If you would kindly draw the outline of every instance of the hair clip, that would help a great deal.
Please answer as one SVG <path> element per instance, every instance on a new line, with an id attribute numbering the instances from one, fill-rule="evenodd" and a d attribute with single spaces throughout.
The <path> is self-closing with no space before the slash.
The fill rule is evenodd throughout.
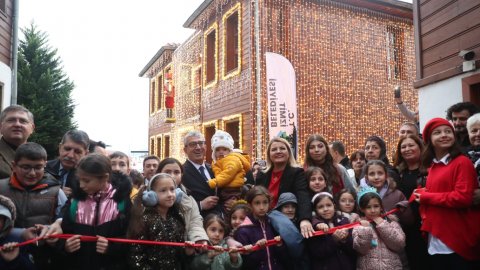
<path id="1" fill-rule="evenodd" d="M 376 188 L 372 187 L 368 186 L 370 187 L 365 187 L 361 188 L 359 192 L 357 194 L 357 203 L 360 204 L 360 201 L 361 197 L 368 193 L 374 193 L 380 196 Z"/>
<path id="2" fill-rule="evenodd" d="M 333 200 L 333 195 L 328 192 L 320 192 L 316 194 L 315 194 L 312 199 L 311 201 L 312 203 L 313 204 L 315 200 L 318 196 L 325 195 L 329 197 Z"/>

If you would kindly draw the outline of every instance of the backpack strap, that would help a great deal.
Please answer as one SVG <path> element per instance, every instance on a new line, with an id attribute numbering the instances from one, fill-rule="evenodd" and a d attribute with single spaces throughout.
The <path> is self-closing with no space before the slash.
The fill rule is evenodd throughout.
<path id="1" fill-rule="evenodd" d="M 117 204 L 117 210 L 122 213 L 126 212 L 125 211 L 125 200 L 123 200 L 118 203 Z"/>
<path id="2" fill-rule="evenodd" d="M 75 223 L 75 219 L 76 213 L 78 209 L 78 200 L 74 199 L 72 199 L 69 210 L 70 217 L 73 223 L 74 221 Z"/>

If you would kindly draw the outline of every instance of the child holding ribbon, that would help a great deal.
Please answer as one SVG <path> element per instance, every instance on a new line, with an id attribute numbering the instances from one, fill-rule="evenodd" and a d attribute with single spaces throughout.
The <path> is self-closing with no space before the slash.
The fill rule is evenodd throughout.
<path id="1" fill-rule="evenodd" d="M 81 159 L 77 167 L 77 176 L 79 181 L 75 183 L 71 199 L 65 204 L 62 225 L 62 229 L 65 234 L 75 234 L 75 235 L 59 243 L 67 254 L 65 261 L 65 269 L 126 269 L 126 260 L 127 246 L 119 243 L 109 243 L 106 237 L 125 238 L 129 220 L 129 213 L 131 202 L 129 196 L 132 186 L 121 185 L 117 187 L 112 186 L 111 182 L 127 182 L 126 176 L 120 173 L 113 173 L 109 158 L 99 154 L 91 154 Z M 81 242 L 81 235 L 98 237 L 97 242 Z"/>
<path id="2" fill-rule="evenodd" d="M 405 235 L 397 221 L 397 218 L 393 215 L 383 218 L 382 215 L 384 211 L 382 200 L 376 189 L 371 186 L 366 188 L 362 188 L 358 195 L 358 202 L 362 218 L 360 222 L 361 226 L 354 227 L 353 232 L 353 248 L 358 252 L 357 265 L 357 270 L 383 270 L 387 269 L 392 270 L 402 270 L 402 264 L 400 255 L 405 245 Z"/>
<path id="3" fill-rule="evenodd" d="M 182 211 L 175 202 L 176 197 L 175 193 L 176 185 L 175 179 L 169 174 L 164 173 L 160 173 L 153 176 L 146 191 L 144 186 L 139 190 L 139 196 L 135 199 L 132 214 L 132 219 L 129 228 L 129 238 L 144 240 L 172 242 L 185 242 L 185 223 Z M 170 246 L 146 245 L 134 244 L 130 250 L 129 259 L 130 269 L 182 269 L 182 264 L 186 263 L 185 258 L 186 251 L 183 247 Z"/>
<path id="4" fill-rule="evenodd" d="M 308 248 L 312 265 L 311 269 L 334 269 L 355 270 L 355 265 L 356 253 L 352 247 L 352 237 L 351 232 L 347 229 L 340 229 L 331 234 L 327 234 L 314 237 L 308 239 Z M 331 228 L 349 224 L 349 219 L 337 214 L 336 207 L 333 197 L 329 192 L 320 192 L 313 196 L 312 202 L 316 216 L 311 220 L 315 230 L 327 232 Z"/>
<path id="5" fill-rule="evenodd" d="M 211 243 L 217 249 L 196 255 L 191 264 L 191 269 L 212 269 L 216 270 L 231 269 L 240 269 L 242 265 L 242 259 L 240 255 L 236 250 L 236 248 L 231 248 L 229 252 L 224 252 L 223 248 L 227 248 L 227 245 L 224 237 L 227 232 L 227 226 L 224 220 L 216 214 L 209 214 L 204 221 L 204 227 Z"/>
<path id="6" fill-rule="evenodd" d="M 255 186 L 246 193 L 246 200 L 250 207 L 252 212 L 245 219 L 235 233 L 234 238 L 244 246 L 255 245 L 262 247 L 260 250 L 248 252 L 242 255 L 244 269 L 267 269 L 274 270 L 285 269 L 285 264 L 282 260 L 286 258 L 287 253 L 284 246 L 276 246 L 266 247 L 267 241 L 273 239 L 280 240 L 278 233 L 274 231 L 267 214 L 270 204 L 271 197 L 267 189 L 262 186 Z"/>

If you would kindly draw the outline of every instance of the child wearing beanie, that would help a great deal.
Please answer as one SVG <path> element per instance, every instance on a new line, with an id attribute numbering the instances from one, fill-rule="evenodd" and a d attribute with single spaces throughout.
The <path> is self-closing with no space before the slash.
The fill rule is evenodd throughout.
<path id="1" fill-rule="evenodd" d="M 281 212 L 286 216 L 293 222 L 296 223 L 296 213 L 297 205 L 298 205 L 296 196 L 293 193 L 287 192 L 280 194 L 277 204 L 274 209 L 277 210 Z"/>
<path id="2" fill-rule="evenodd" d="M 422 220 L 421 230 L 428 233 L 428 252 L 431 257 L 432 269 L 478 269 L 480 258 L 480 209 L 472 207 L 474 190 L 479 186 L 475 169 L 469 159 L 461 153 L 460 147 L 455 140 L 454 127 L 446 120 L 442 118 L 434 118 L 426 123 L 423 132 L 426 148 L 422 158 L 422 164 L 428 171 L 425 188 L 415 189 L 412 195 L 420 205 L 420 213 Z"/>
<path id="3" fill-rule="evenodd" d="M 242 188 L 245 182 L 245 175 L 251 168 L 249 155 L 244 154 L 238 149 L 234 149 L 234 141 L 231 135 L 225 131 L 217 130 L 211 139 L 212 153 L 212 157 L 213 161 L 212 168 L 214 172 L 215 178 L 209 180 L 208 183 L 211 189 L 220 189 L 220 193 L 218 194 L 220 201 L 225 202 L 232 199 L 236 200 L 240 199 Z"/>
<path id="4" fill-rule="evenodd" d="M 14 203 L 7 197 L 0 195 L 0 269 L 35 269 L 35 268 L 24 248 L 15 247 L 16 244 L 23 241 L 21 238 L 10 233 L 13 227 L 16 216 L 16 209 Z"/>

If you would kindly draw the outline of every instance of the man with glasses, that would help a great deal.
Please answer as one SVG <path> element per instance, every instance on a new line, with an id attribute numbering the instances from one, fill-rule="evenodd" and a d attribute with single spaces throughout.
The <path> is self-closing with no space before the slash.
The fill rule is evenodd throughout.
<path id="1" fill-rule="evenodd" d="M 29 110 L 22 106 L 18 105 L 11 105 L 3 110 L 0 115 L 0 132 L 3 136 L 0 140 L 0 179 L 7 178 L 12 174 L 12 162 L 14 158 L 16 149 L 21 145 L 27 142 L 27 140 L 34 130 L 35 129 L 33 115 Z"/>
<path id="2" fill-rule="evenodd" d="M 219 202 L 219 198 L 217 195 L 218 191 L 211 189 L 208 184 L 208 180 L 213 178 L 214 175 L 210 165 L 205 163 L 205 159 L 206 147 L 205 138 L 202 133 L 195 131 L 190 131 L 184 138 L 184 151 L 187 156 L 187 159 L 183 166 L 184 168 L 184 173 L 182 177 L 182 182 L 189 191 L 198 204 L 202 216 L 204 217 L 211 213 L 222 214 L 221 210 L 222 208 Z"/>
<path id="3" fill-rule="evenodd" d="M 29 239 L 35 237 L 36 233 L 40 233 L 40 227 L 46 227 L 51 224 L 60 217 L 60 211 L 67 199 L 58 182 L 50 175 L 45 173 L 44 170 L 47 160 L 47 154 L 45 149 L 37 143 L 29 142 L 21 145 L 17 148 L 12 165 L 12 175 L 8 178 L 0 179 L 0 194 L 10 198 L 15 204 L 17 211 L 17 217 L 14 225 L 18 233 Z M 41 247 L 32 250 L 36 268 L 39 269 L 51 269 L 50 259 L 53 250 L 46 247 Z M 55 240 L 46 240 L 50 244 L 54 244 Z"/>

